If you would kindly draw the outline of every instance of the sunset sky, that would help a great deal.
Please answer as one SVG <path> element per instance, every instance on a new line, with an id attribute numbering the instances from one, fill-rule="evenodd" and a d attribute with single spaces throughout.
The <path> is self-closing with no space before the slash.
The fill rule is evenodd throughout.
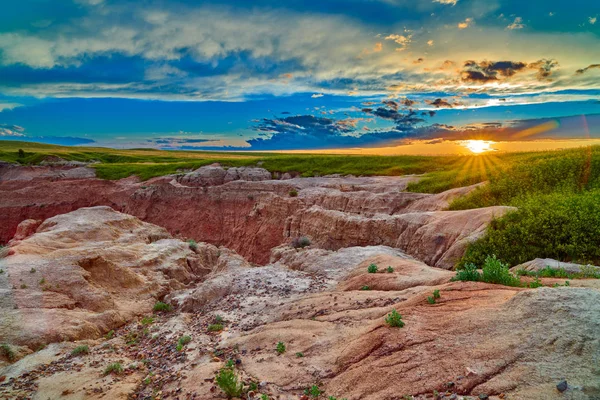
<path id="1" fill-rule="evenodd" d="M 454 140 L 477 139 L 519 143 L 533 140 L 600 139 L 600 0 L 278 0 L 198 1 L 22 0 L 4 3 L 0 15 L 0 139 L 27 140 L 59 144 L 182 149 L 308 150 L 404 147 L 415 140 L 428 153 L 427 147 Z"/>

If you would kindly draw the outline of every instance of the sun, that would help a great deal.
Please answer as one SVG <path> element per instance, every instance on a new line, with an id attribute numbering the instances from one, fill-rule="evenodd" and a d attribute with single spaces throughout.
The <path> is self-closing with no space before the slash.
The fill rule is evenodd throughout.
<path id="1" fill-rule="evenodd" d="M 472 153 L 477 154 L 483 153 L 489 151 L 495 150 L 491 147 L 495 142 L 491 141 L 479 140 L 466 140 L 462 141 L 462 145 L 471 151 Z"/>

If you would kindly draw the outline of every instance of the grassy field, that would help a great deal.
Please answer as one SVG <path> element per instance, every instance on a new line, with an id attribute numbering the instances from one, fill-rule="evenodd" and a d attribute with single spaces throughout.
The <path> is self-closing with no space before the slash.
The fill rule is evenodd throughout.
<path id="1" fill-rule="evenodd" d="M 600 264 L 600 146 L 561 151 L 480 155 L 476 156 L 374 156 L 254 153 L 167 151 L 140 149 L 120 150 L 89 147 L 68 147 L 13 141 L 0 141 L 0 160 L 28 165 L 37 164 L 50 156 L 57 156 L 67 160 L 92 161 L 99 177 L 106 179 L 118 179 L 136 175 L 145 180 L 157 176 L 194 169 L 217 161 L 225 166 L 249 166 L 258 164 L 272 172 L 294 172 L 306 176 L 319 176 L 331 174 L 374 175 L 386 175 L 425 174 L 421 180 L 410 185 L 408 191 L 438 193 L 452 188 L 488 181 L 488 184 L 451 204 L 450 209 L 457 210 L 498 205 L 518 206 L 518 210 L 492 223 L 485 237 L 470 246 L 458 267 L 471 263 L 482 266 L 487 256 L 494 255 L 511 266 L 539 257 L 578 262 Z"/>

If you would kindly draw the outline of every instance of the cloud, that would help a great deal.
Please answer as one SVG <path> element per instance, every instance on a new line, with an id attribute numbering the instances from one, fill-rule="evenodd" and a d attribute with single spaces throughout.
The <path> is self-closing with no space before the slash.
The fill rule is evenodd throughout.
<path id="1" fill-rule="evenodd" d="M 523 22 L 522 17 L 516 17 L 513 22 L 509 25 L 508 24 L 507 29 L 512 30 L 518 29 L 522 29 L 526 26 L 521 22 Z"/>
<path id="2" fill-rule="evenodd" d="M 583 74 L 589 70 L 592 69 L 600 69 L 600 64 L 592 64 L 582 69 L 578 69 L 576 72 L 577 75 Z"/>
<path id="3" fill-rule="evenodd" d="M 588 20 L 590 24 L 594 25 L 597 21 L 597 16 L 593 16 L 595 17 L 589 17 Z"/>
<path id="4" fill-rule="evenodd" d="M 457 4 L 458 0 L 434 0 L 432 1 L 437 3 L 449 5 L 455 6 Z"/>
<path id="5" fill-rule="evenodd" d="M 466 18 L 463 22 L 459 22 L 458 24 L 458 28 L 462 30 L 463 29 L 465 29 L 469 27 L 474 23 L 474 19 L 472 18 Z"/>
<path id="6" fill-rule="evenodd" d="M 0 136 L 25 137 L 24 133 L 25 129 L 22 127 L 17 125 L 5 124 L 0 124 Z"/>
<path id="7" fill-rule="evenodd" d="M 434 44 L 434 40 L 428 40 L 427 43 L 428 46 L 433 46 Z"/>
<path id="8" fill-rule="evenodd" d="M 453 104 L 452 104 L 445 100 L 440 98 L 438 98 L 432 101 L 428 101 L 427 103 L 436 107 L 437 108 L 452 108 L 456 105 L 458 105 L 457 103 Z"/>
<path id="9" fill-rule="evenodd" d="M 320 98 L 324 96 L 324 94 L 320 93 L 315 93 L 317 94 L 313 94 L 312 93 L 311 98 Z"/>
<path id="10" fill-rule="evenodd" d="M 538 80 L 547 80 L 551 76 L 553 72 L 552 70 L 559 65 L 557 61 L 553 59 L 548 60 L 544 59 L 535 62 L 528 65 L 528 68 L 537 69 L 537 72 L 536 76 Z"/>
<path id="11" fill-rule="evenodd" d="M 487 83 L 503 80 L 513 77 L 515 74 L 529 70 L 537 70 L 536 78 L 539 80 L 546 80 L 552 75 L 552 71 L 559 63 L 555 60 L 542 59 L 531 63 L 527 63 L 518 61 L 485 61 L 478 62 L 471 60 L 466 61 L 463 65 L 463 69 L 461 72 L 461 79 L 466 82 Z"/>
<path id="12" fill-rule="evenodd" d="M 385 40 L 392 40 L 400 46 L 396 48 L 396 51 L 400 51 L 405 50 L 410 43 L 411 43 L 412 35 L 406 34 L 408 35 L 391 34 L 386 37 L 385 36 Z"/>

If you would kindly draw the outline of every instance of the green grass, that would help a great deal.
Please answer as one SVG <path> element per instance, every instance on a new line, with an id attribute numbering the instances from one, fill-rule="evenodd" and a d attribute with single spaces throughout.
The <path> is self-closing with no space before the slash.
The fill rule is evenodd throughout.
<path id="1" fill-rule="evenodd" d="M 156 312 L 168 312 L 172 310 L 172 306 L 169 304 L 163 302 L 157 301 L 153 307 L 153 311 Z"/>
<path id="2" fill-rule="evenodd" d="M 215 324 L 210 324 L 207 329 L 208 329 L 209 332 L 218 332 L 223 330 L 223 325 L 219 323 Z"/>
<path id="3" fill-rule="evenodd" d="M 118 362 L 117 362 L 109 364 L 104 371 L 104 375 L 114 374 L 117 375 L 121 374 L 123 372 L 123 368 L 121 364 Z"/>
<path id="4" fill-rule="evenodd" d="M 15 361 L 16 358 L 16 354 L 12 348 L 9 344 L 4 343 L 0 345 L 0 353 L 7 359 L 11 362 Z"/>
<path id="5" fill-rule="evenodd" d="M 72 356 L 76 356 L 89 354 L 89 347 L 86 345 L 80 345 L 73 349 L 71 353 Z"/>
<path id="6" fill-rule="evenodd" d="M 235 373 L 233 369 L 228 368 L 224 368 L 219 371 L 216 377 L 216 382 L 220 389 L 225 393 L 228 398 L 241 397 L 243 390 L 243 383 L 239 381 L 239 379 Z"/>
<path id="7" fill-rule="evenodd" d="M 519 276 L 524 276 L 550 278 L 573 279 L 600 279 L 600 271 L 590 266 L 584 266 L 580 272 L 576 273 L 566 271 L 564 268 L 552 268 L 548 266 L 543 269 L 536 272 L 524 270 L 517 270 L 516 273 Z"/>
<path id="8" fill-rule="evenodd" d="M 453 280 L 464 281 L 479 281 L 494 284 L 500 284 L 506 286 L 511 286 L 516 287 L 523 286 L 518 276 L 513 275 L 508 269 L 508 265 L 504 263 L 495 256 L 488 256 L 485 260 L 482 268 L 482 272 L 479 272 L 474 264 L 467 264 L 464 269 L 458 271 Z"/>

